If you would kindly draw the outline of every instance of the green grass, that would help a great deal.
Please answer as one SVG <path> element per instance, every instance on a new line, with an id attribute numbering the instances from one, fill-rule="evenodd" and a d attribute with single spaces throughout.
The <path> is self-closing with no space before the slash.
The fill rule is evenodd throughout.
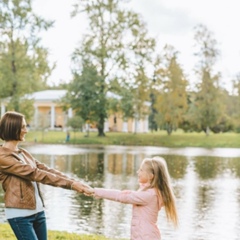
<path id="1" fill-rule="evenodd" d="M 71 132 L 71 136 L 70 140 L 67 144 L 94 145 L 105 145 L 148 146 L 176 147 L 199 147 L 214 148 L 219 147 L 226 148 L 224 147 L 236 148 L 240 148 L 240 134 L 234 133 L 229 133 L 211 134 L 207 136 L 203 133 L 184 133 L 180 131 L 173 132 L 169 137 L 165 131 L 158 131 L 160 132 L 148 133 L 139 133 L 135 134 L 131 133 L 120 133 L 112 132 L 106 133 L 106 137 L 98 137 L 96 132 L 91 132 L 88 138 L 85 135 L 85 133 L 79 132 Z M 37 131 L 30 131 L 26 137 L 26 143 L 36 142 L 41 143 L 65 143 L 66 132 L 57 131 L 49 131 L 45 132 Z"/>
<path id="2" fill-rule="evenodd" d="M 85 235 L 81 234 L 81 235 L 73 233 L 70 233 L 62 231 L 63 232 L 57 231 L 48 231 L 48 240 L 114 240 L 103 236 L 95 235 Z M 16 238 L 13 233 L 9 225 L 7 224 L 0 224 L 0 240 L 16 240 Z M 121 240 L 119 239 L 113 239 L 116 240 Z"/>

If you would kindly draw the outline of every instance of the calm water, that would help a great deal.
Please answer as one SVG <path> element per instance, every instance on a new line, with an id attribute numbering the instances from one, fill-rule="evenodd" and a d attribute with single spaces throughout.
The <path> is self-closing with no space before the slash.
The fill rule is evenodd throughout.
<path id="1" fill-rule="evenodd" d="M 138 189 L 136 173 L 143 158 L 158 155 L 163 156 L 167 161 L 177 199 L 180 222 L 180 227 L 176 230 L 166 221 L 164 209 L 159 214 L 158 225 L 161 231 L 163 240 L 240 240 L 240 149 L 211 149 L 213 150 L 195 148 L 173 149 L 150 147 L 127 147 L 111 146 L 98 148 L 94 147 L 81 147 L 66 145 L 37 145 L 26 147 L 36 158 L 50 166 L 58 169 L 76 178 L 83 179 L 93 186 L 122 189 Z M 44 185 L 42 187 L 45 197 L 48 228 L 52 230 L 64 230 L 72 232 L 104 235 L 114 239 L 124 238 L 130 239 L 131 206 L 105 200 L 97 200 L 71 191 Z M 0 222 L 5 222 L 3 206 L 3 193 L 0 189 Z"/>

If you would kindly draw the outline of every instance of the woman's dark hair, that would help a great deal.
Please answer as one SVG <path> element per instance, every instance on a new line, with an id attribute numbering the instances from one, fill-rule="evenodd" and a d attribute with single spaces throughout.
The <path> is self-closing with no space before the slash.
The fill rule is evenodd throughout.
<path id="1" fill-rule="evenodd" d="M 0 138 L 5 141 L 10 141 L 14 140 L 19 141 L 20 139 L 20 135 L 22 126 L 22 122 L 24 117 L 25 116 L 17 112 L 9 111 L 2 116 L 2 117 L 0 121 Z"/>

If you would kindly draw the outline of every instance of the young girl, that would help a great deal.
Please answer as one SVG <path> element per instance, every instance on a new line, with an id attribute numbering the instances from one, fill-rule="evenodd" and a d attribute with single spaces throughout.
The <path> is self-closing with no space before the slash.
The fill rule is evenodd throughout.
<path id="1" fill-rule="evenodd" d="M 133 205 L 131 228 L 131 240 L 160 240 L 161 238 L 160 232 L 157 226 L 158 213 L 162 207 L 165 207 L 166 216 L 168 220 L 172 221 L 176 227 L 178 224 L 178 220 L 174 194 L 170 183 L 170 179 L 166 163 L 164 159 L 160 157 L 155 157 L 151 158 L 145 158 L 142 163 L 139 170 L 137 171 L 140 187 L 138 191 L 125 190 L 123 191 L 108 189 L 98 188 L 94 188 L 93 193 L 96 198 L 104 198 L 110 200 Z"/>

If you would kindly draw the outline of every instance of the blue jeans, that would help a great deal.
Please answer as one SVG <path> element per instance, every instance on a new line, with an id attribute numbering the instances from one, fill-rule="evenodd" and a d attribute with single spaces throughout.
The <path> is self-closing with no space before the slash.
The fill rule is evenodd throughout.
<path id="1" fill-rule="evenodd" d="M 44 211 L 43 211 L 36 214 L 30 216 L 24 217 L 19 217 L 11 219 L 7 219 L 14 233 L 18 240 L 47 240 L 47 232 L 46 219 Z"/>

